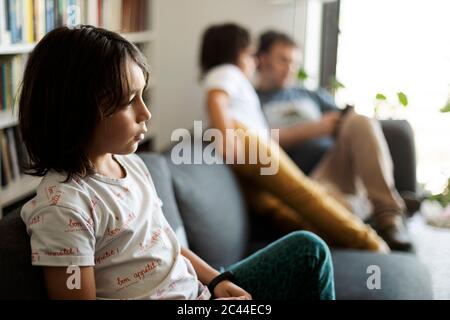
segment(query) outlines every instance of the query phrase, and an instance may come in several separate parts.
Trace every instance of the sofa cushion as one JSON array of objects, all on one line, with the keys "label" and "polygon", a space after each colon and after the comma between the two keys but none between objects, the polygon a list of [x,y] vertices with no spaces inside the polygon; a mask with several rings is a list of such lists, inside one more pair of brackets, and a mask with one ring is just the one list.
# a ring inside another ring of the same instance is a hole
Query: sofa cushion
[{"label": "sofa cushion", "polygon": [[[393,253],[388,255],[384,255],[367,252],[348,250],[334,250],[332,253],[334,265],[336,290],[337,299],[344,300],[394,300],[399,299],[406,300],[433,299],[430,276],[426,268],[413,254]],[[370,290],[367,285],[368,278],[375,274],[373,270],[367,269],[371,266],[379,267],[380,275],[380,289],[374,289]]]},{"label": "sofa cushion", "polygon": [[175,165],[170,159],[170,155],[167,155],[168,163],[172,174],[175,194],[179,209],[186,228],[188,239],[191,249],[214,267],[227,266],[243,258],[246,252],[249,238],[247,209],[241,193],[239,185],[230,169],[224,164],[187,164]]},{"label": "sofa cushion", "polygon": [[416,187],[417,183],[416,176],[416,155],[414,134],[411,126],[409,122],[405,120],[384,120],[380,122],[392,157],[394,168],[394,176],[396,188],[399,192],[409,191],[412,192],[416,192]]},{"label": "sofa cushion", "polygon": [[188,243],[184,226],[175,199],[173,190],[171,174],[165,158],[159,154],[153,153],[140,153],[139,155],[150,171],[158,195],[163,203],[163,213],[172,228],[175,232],[180,243],[183,247],[188,247]]},{"label": "sofa cushion", "polygon": [[0,300],[7,299],[46,299],[47,296],[44,284],[44,280],[41,268],[31,266],[31,250],[28,235],[24,224],[20,216],[20,210],[16,210],[8,215],[0,221],[0,274],[2,281],[0,293]]}]

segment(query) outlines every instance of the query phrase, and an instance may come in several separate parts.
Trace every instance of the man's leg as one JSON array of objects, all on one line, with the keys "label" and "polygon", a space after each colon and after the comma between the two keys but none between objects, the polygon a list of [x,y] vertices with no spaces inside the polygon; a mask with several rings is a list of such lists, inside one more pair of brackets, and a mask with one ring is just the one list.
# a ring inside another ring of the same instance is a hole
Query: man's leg
[{"label": "man's leg", "polygon": [[345,194],[357,194],[356,178],[360,178],[366,190],[367,195],[373,206],[373,219],[375,228],[394,250],[412,250],[411,242],[405,229],[403,220],[405,208],[405,204],[395,188],[392,159],[380,125],[377,121],[351,112],[343,118],[335,147],[318,166],[312,176],[316,180],[322,182],[328,181],[336,185]]}]

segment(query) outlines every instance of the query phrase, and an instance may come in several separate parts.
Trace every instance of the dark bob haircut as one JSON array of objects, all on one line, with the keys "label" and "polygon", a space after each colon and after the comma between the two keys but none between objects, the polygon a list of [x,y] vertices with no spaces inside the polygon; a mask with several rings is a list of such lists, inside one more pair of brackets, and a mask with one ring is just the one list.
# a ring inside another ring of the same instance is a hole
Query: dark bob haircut
[{"label": "dark bob haircut", "polygon": [[91,26],[82,25],[74,28],[62,27],[49,32],[37,45],[30,55],[25,71],[19,98],[19,125],[22,138],[29,155],[29,163],[24,165],[28,175],[43,176],[51,170],[61,173],[67,174],[67,181],[76,176],[85,176],[95,171],[88,157],[88,149],[95,131],[102,119],[113,114],[128,103],[131,88],[128,77],[128,64],[133,61],[142,69],[147,83],[149,78],[149,70],[144,58],[137,47],[116,33]]},{"label": "dark bob haircut", "polygon": [[227,63],[233,64],[237,64],[240,52],[250,46],[251,42],[251,38],[249,32],[245,29],[235,24],[227,23],[228,24],[215,25],[208,28],[203,35],[200,58],[200,63],[202,75],[204,75],[211,69],[219,65]]},{"label": "dark bob haircut", "polygon": [[271,30],[263,33],[259,39],[259,43],[257,52],[257,56],[269,53],[276,44],[283,44],[292,47],[297,47],[295,41],[289,36],[287,34]]}]

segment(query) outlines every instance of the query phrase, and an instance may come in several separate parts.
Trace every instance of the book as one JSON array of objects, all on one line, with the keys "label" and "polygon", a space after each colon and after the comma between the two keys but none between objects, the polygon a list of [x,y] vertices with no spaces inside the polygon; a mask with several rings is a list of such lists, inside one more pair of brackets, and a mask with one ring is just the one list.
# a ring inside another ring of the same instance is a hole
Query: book
[{"label": "book", "polygon": [[96,26],[99,24],[98,17],[98,4],[96,0],[92,0],[90,1],[88,0],[87,3],[87,24],[89,25]]},{"label": "book", "polygon": [[11,35],[9,29],[9,17],[7,7],[8,0],[0,0],[0,45],[9,45],[11,42]]},{"label": "book", "polygon": [[99,27],[103,27],[103,0],[97,0],[97,24]]},{"label": "book", "polygon": [[69,26],[75,26],[81,24],[81,15],[82,17],[81,8],[81,1],[73,0],[68,0],[66,14],[67,12],[67,17],[66,24]]},{"label": "book", "polygon": [[0,112],[4,111],[4,108],[6,108],[5,101],[5,93],[4,95],[5,90],[4,86],[4,82],[3,77],[4,79],[3,70],[3,64],[0,60]]},{"label": "book", "polygon": [[7,185],[11,183],[13,179],[12,178],[12,174],[10,162],[10,158],[8,144],[7,138],[2,129],[0,133],[2,160],[4,176],[4,185]]},{"label": "book", "polygon": [[9,61],[4,61],[2,64],[2,72],[3,96],[3,110],[10,110],[12,107],[12,91],[13,93],[12,84],[12,70],[11,62]]},{"label": "book", "polygon": [[120,32],[122,28],[122,0],[108,0],[103,2],[103,10],[102,8],[103,16],[103,28],[116,32]]},{"label": "book", "polygon": [[8,18],[9,25],[9,29],[11,33],[11,43],[15,44],[18,43],[22,42],[22,28],[21,21],[22,13],[21,6],[22,2],[19,0],[7,0],[7,5],[9,20]]},{"label": "book", "polygon": [[46,33],[50,32],[51,31],[55,28],[55,4],[54,0],[45,0],[46,14]]},{"label": "book", "polygon": [[111,31],[128,33],[143,31],[147,29],[148,21],[147,17],[148,9],[148,0],[0,0],[0,45],[5,45],[21,43],[34,43],[40,40],[49,32],[55,28],[65,25],[72,27],[81,24],[87,24],[102,27]]},{"label": "book", "polygon": [[0,130],[0,189],[3,185],[4,187],[4,178],[2,158],[2,153],[1,140],[2,130]]},{"label": "book", "polygon": [[22,11],[23,9],[22,17],[23,21],[22,38],[24,42],[29,43],[33,43],[34,41],[34,8],[33,0],[22,0]]},{"label": "book", "polygon": [[68,11],[68,1],[66,0],[58,0],[58,12],[59,22],[57,25],[58,27],[67,25]]},{"label": "book", "polygon": [[132,0],[123,0],[122,7],[122,32],[131,32],[133,28],[132,25],[132,19],[131,15],[132,5]]},{"label": "book", "polygon": [[11,89],[10,110],[14,110],[15,106],[16,106],[19,90],[20,82],[22,78],[22,76],[24,72],[24,58],[21,56],[14,56],[10,62],[11,66]]},{"label": "book", "polygon": [[15,127],[13,128],[15,143],[16,141],[16,148],[19,165],[19,169],[21,174],[26,174],[25,170],[28,165],[30,161],[30,158],[26,147],[24,143],[23,142],[19,127]]},{"label": "book", "polygon": [[80,10],[80,23],[86,23],[88,15],[88,3],[86,3],[90,1],[84,0],[77,0],[77,5],[79,6]]},{"label": "book", "polygon": [[4,61],[3,63],[0,59],[0,95],[1,99],[0,106],[1,104],[1,109],[0,111],[5,111],[6,109],[7,103],[6,99],[7,101],[6,94],[7,96],[6,79],[6,66]]},{"label": "book", "polygon": [[14,128],[6,128],[5,131],[7,136],[8,144],[9,149],[8,149],[10,157],[11,164],[12,180],[16,180],[20,178],[20,173],[18,156],[16,146],[16,141],[14,135]]},{"label": "book", "polygon": [[39,41],[45,36],[46,32],[46,5],[45,0],[34,0],[34,37],[35,41]]}]

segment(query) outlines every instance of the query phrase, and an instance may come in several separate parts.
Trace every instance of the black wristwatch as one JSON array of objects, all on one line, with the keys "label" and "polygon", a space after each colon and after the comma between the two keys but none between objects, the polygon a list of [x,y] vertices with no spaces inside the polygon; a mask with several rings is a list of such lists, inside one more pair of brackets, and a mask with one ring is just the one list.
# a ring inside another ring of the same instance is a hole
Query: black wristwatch
[{"label": "black wristwatch", "polygon": [[215,297],[214,290],[217,285],[221,282],[225,280],[229,280],[229,281],[233,282],[234,278],[234,274],[230,271],[227,271],[222,273],[217,276],[208,284],[208,288],[210,292],[212,297],[210,298],[214,299]]}]

